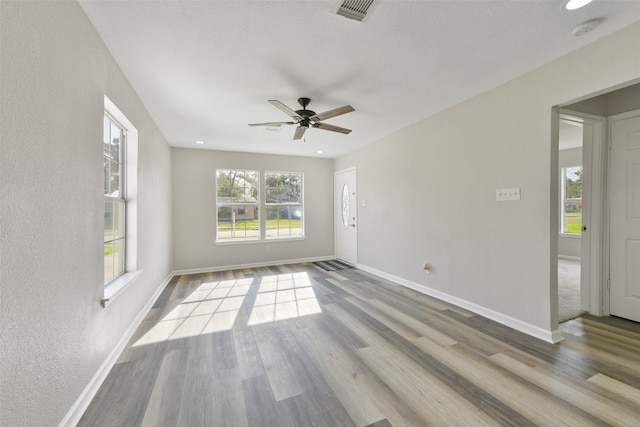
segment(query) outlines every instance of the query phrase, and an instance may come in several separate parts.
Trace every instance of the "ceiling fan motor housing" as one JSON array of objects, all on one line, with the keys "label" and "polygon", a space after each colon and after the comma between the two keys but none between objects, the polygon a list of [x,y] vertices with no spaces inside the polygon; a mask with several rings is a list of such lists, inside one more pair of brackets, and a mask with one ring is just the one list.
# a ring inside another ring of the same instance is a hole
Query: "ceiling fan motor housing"
[{"label": "ceiling fan motor housing", "polygon": [[306,109],[306,107],[310,102],[311,101],[310,98],[304,97],[302,97],[298,99],[299,104],[304,108],[302,109]]},{"label": "ceiling fan motor housing", "polygon": [[295,112],[304,118],[307,119],[313,116],[317,114],[314,111],[303,109],[299,110],[298,110]]},{"label": "ceiling fan motor housing", "polygon": [[[297,110],[296,113],[306,119],[315,115],[317,114],[315,112],[311,110],[307,110],[306,107],[310,102],[310,98],[302,97],[298,99],[299,104],[303,107],[301,110]],[[304,120],[307,122],[307,128],[308,126],[308,120]]]}]

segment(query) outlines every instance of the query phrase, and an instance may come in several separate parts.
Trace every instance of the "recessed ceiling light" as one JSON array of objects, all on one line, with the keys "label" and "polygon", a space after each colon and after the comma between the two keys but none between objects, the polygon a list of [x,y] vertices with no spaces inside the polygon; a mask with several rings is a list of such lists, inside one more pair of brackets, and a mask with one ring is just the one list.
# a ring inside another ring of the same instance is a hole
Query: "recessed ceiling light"
[{"label": "recessed ceiling light", "polygon": [[319,150],[318,149],[317,154],[322,154],[325,152],[323,150]]},{"label": "recessed ceiling light", "polygon": [[194,142],[197,144],[202,145],[204,144],[204,141],[200,140],[198,140]]},{"label": "recessed ceiling light", "polygon": [[593,1],[591,0],[571,0],[567,1],[564,7],[567,10],[575,10],[583,7]]}]

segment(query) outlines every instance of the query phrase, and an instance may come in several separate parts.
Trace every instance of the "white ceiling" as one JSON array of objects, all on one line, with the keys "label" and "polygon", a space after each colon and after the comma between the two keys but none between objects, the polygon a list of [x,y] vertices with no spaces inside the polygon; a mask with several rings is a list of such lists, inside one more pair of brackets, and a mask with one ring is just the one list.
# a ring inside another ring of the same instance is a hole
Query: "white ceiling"
[{"label": "white ceiling", "polygon": [[[377,0],[362,23],[335,14],[342,0],[252,1],[108,1],[80,0],[80,4],[170,144],[181,147],[323,157],[335,157],[359,148],[410,124],[496,86],[623,27],[640,20],[640,0],[597,0],[579,11],[563,11],[564,0],[473,0],[469,1],[445,0]],[[266,101],[275,98],[296,110],[298,97],[311,97],[309,109],[320,112],[350,103],[356,111],[325,122],[354,130],[348,135],[316,129],[308,130],[305,141],[293,141],[294,126],[287,126],[276,132],[246,125],[253,122],[287,121],[289,117]],[[570,32],[577,25],[594,18],[603,20],[597,30],[580,37],[573,37]],[[206,141],[202,146],[195,145],[196,140]]]}]

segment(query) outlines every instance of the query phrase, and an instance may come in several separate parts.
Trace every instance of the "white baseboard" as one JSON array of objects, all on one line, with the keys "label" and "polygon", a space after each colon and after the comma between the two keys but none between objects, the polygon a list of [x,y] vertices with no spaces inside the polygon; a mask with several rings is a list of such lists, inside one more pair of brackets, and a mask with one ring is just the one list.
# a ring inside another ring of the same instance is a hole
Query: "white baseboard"
[{"label": "white baseboard", "polygon": [[565,339],[560,329],[559,328],[554,330],[551,333],[551,343],[555,344],[564,340]]},{"label": "white baseboard", "polygon": [[427,287],[364,265],[358,263],[357,268],[391,281],[424,294],[452,304],[470,311],[526,334],[550,343],[557,343],[564,339],[559,330],[549,331],[530,324],[479,305],[451,295]]},{"label": "white baseboard", "polygon": [[251,268],[276,266],[279,265],[306,263],[331,260],[335,259],[334,255],[327,256],[295,259],[275,261],[231,265],[206,267],[202,268],[176,270],[172,273],[175,275],[208,273],[209,272],[226,271]]},{"label": "white baseboard", "polygon": [[162,292],[174,276],[172,272],[162,283],[157,289],[122,336],[114,348],[107,357],[85,388],[74,404],[60,423],[58,427],[72,427],[76,426],[98,391],[102,384],[120,356],[126,345],[151,309]]}]

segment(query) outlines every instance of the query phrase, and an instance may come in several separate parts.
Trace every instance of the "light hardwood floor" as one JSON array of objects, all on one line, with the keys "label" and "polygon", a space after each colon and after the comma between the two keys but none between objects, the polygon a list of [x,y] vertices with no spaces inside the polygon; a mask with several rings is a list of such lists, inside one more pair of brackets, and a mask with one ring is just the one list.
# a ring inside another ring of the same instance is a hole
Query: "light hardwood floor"
[{"label": "light hardwood floor", "polygon": [[402,287],[356,269],[327,272],[310,263],[175,277],[164,291],[114,367],[81,420],[80,426],[470,426],[494,425],[587,426],[595,425],[640,426],[640,325],[619,319],[584,316],[561,325],[567,339],[558,345],[547,344],[462,309]]}]

